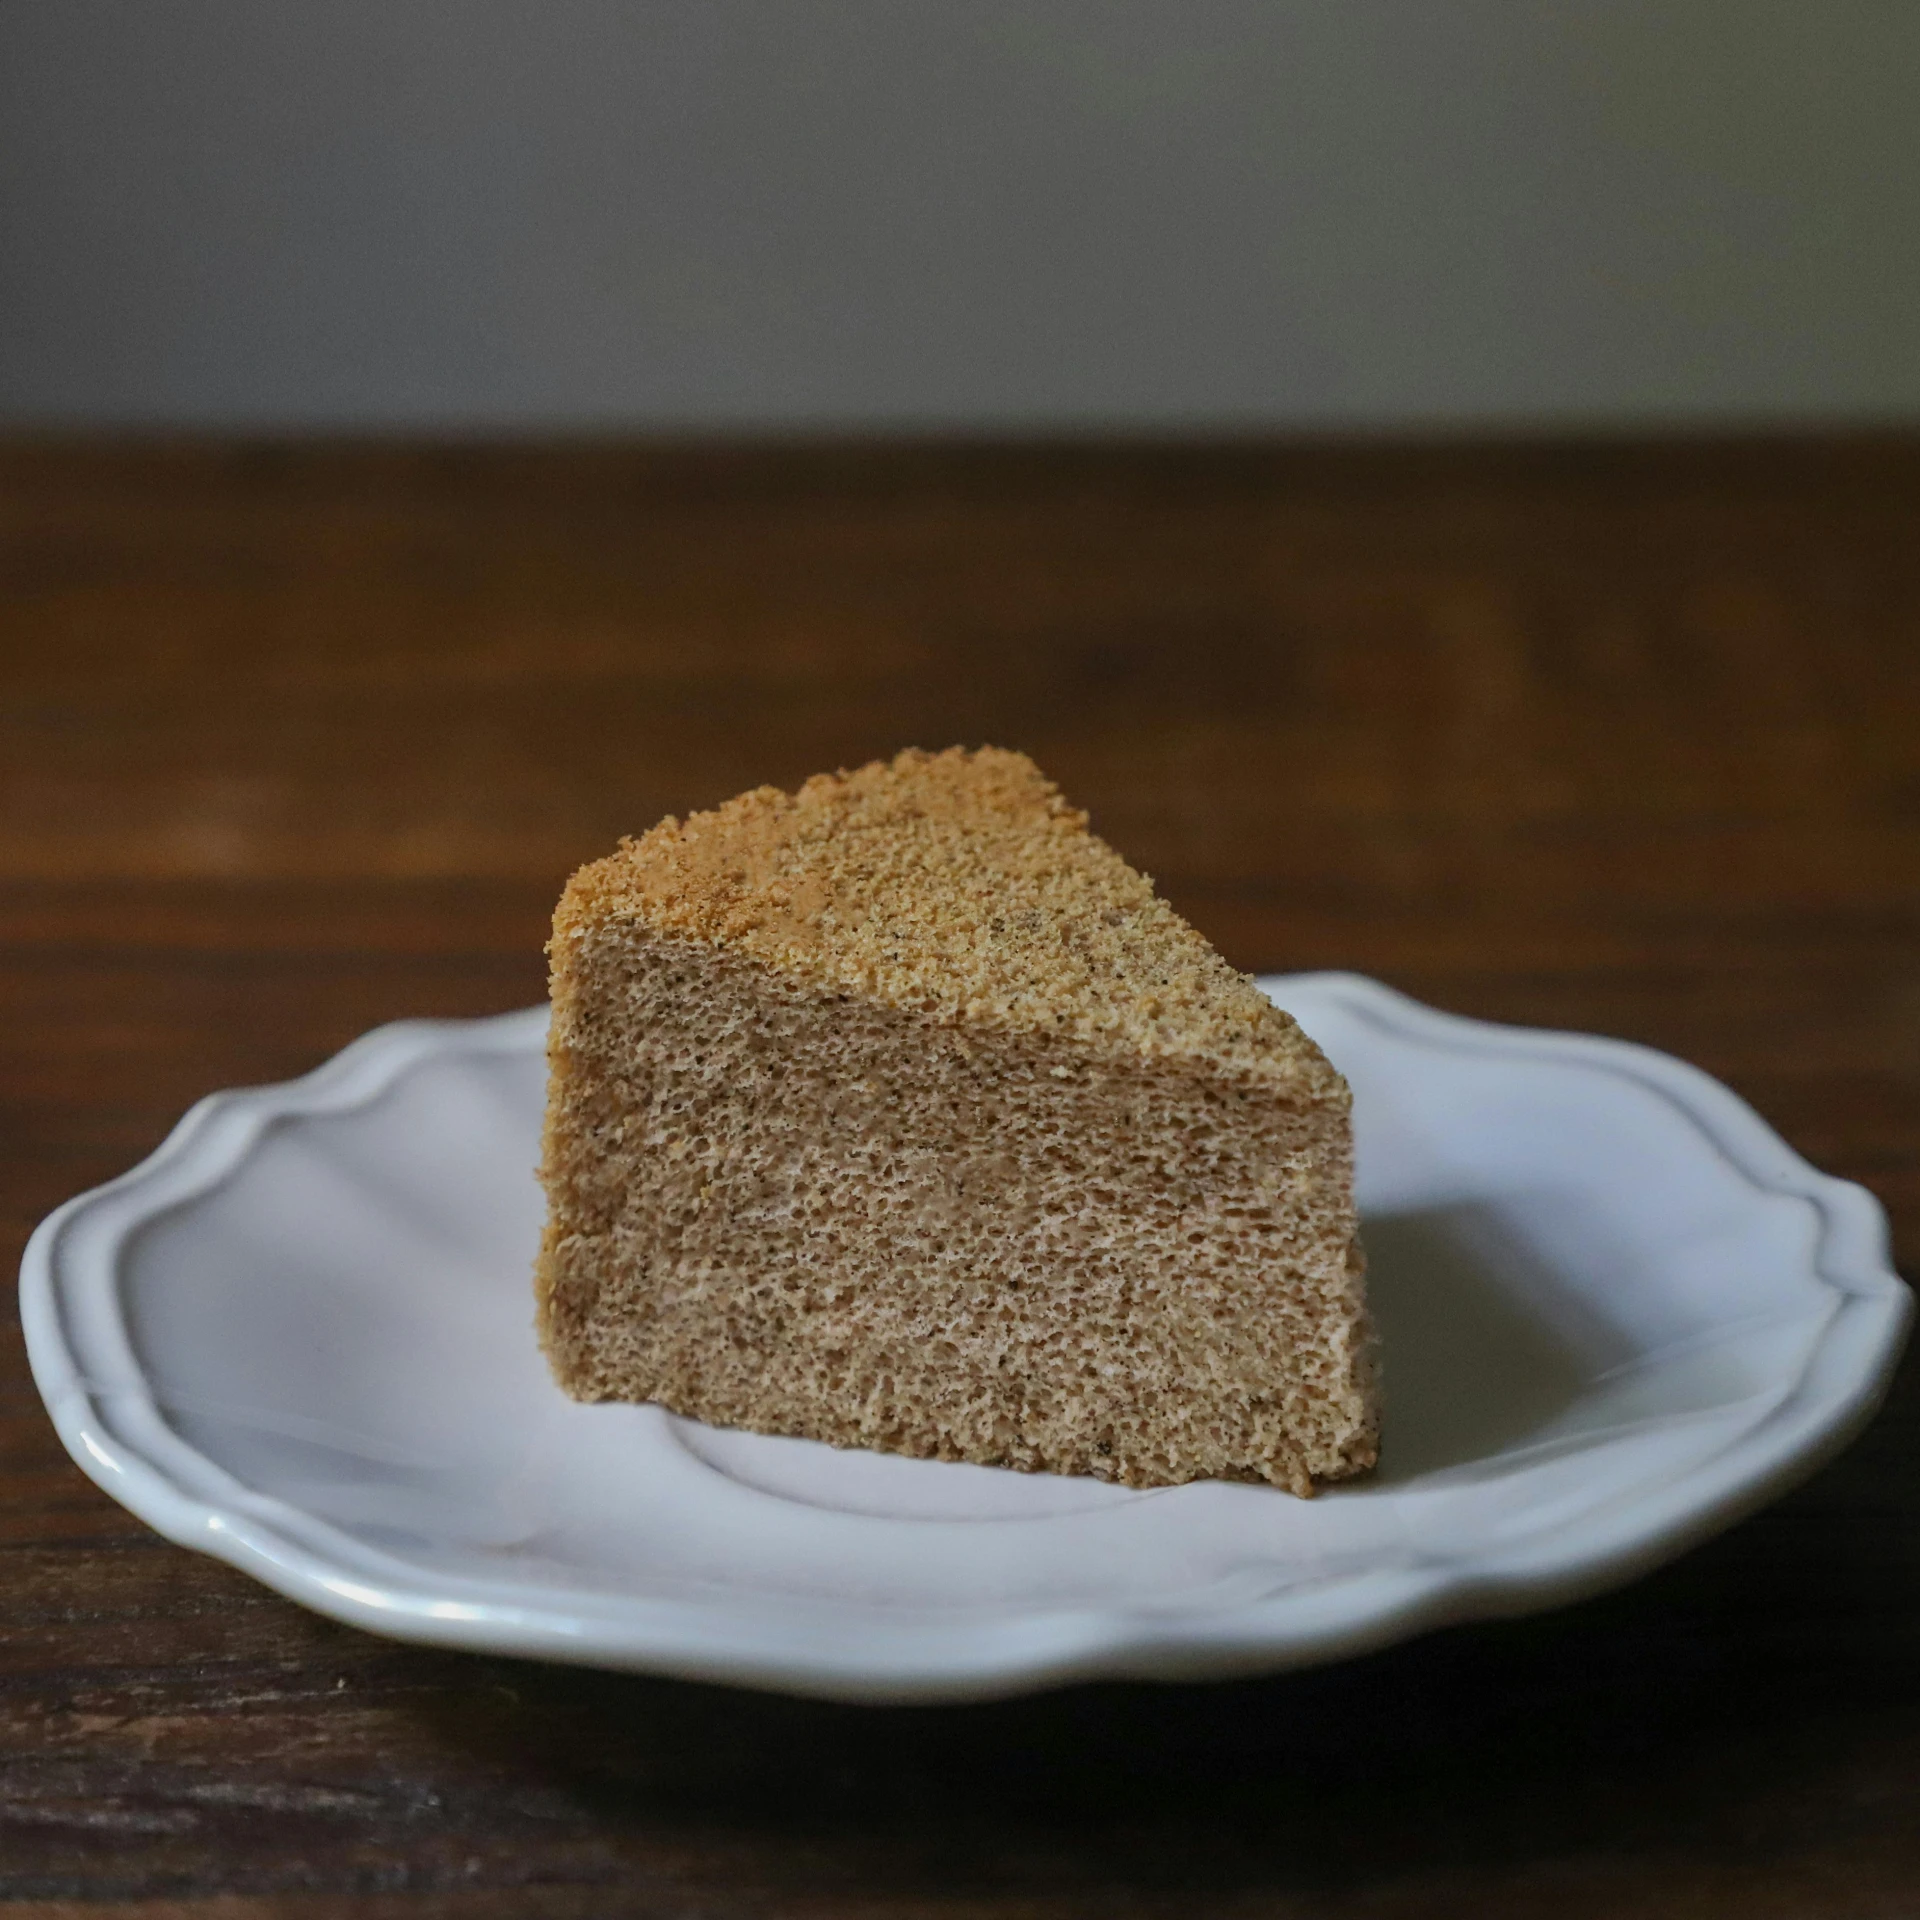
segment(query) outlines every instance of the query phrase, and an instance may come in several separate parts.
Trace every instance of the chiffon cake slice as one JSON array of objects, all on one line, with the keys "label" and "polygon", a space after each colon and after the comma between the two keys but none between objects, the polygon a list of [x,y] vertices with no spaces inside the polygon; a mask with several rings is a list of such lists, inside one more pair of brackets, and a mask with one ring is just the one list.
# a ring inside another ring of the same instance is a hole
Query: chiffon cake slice
[{"label": "chiffon cake slice", "polygon": [[536,1283],[539,1332],[557,1380],[577,1399],[651,1401],[705,1422],[895,1453],[1156,1485],[1206,1478],[1266,1480],[1301,1494],[1373,1464],[1377,1434],[1345,1084],[1305,1034],[1173,912],[1022,754],[953,749],[812,779],[793,796],[767,787],[650,832],[574,875],[558,905],[550,950],[553,1011],[542,1177],[550,1206]]}]

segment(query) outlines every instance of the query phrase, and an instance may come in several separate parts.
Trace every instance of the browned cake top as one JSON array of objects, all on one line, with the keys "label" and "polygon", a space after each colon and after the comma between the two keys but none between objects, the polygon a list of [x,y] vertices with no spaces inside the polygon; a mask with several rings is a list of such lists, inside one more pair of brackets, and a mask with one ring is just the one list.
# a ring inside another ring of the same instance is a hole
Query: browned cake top
[{"label": "browned cake top", "polygon": [[794,796],[766,786],[682,822],[673,817],[573,876],[555,918],[556,943],[610,921],[638,921],[660,934],[729,948],[825,990],[857,993],[944,1019],[1069,1036],[1096,1049],[1193,1056],[1299,1082],[1303,1092],[1337,1096],[1343,1085],[1308,1038],[1152,891],[1024,755],[991,748],[933,754],[911,749],[886,762],[809,780]]}]

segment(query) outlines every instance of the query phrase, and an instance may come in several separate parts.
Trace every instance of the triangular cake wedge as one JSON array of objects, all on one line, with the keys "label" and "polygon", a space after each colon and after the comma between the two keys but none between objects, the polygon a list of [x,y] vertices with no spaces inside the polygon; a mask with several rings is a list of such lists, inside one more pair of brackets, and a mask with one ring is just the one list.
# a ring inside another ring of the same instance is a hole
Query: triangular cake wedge
[{"label": "triangular cake wedge", "polygon": [[901,756],[783,793],[767,787],[649,833],[573,876],[554,918],[550,1092],[541,1172],[551,1207],[537,1278],[539,1332],[558,1381],[578,1399],[652,1401],[706,1422],[865,1448],[1156,1485],[1206,1478],[1263,1479],[1301,1493],[1373,1463],[1376,1427],[1353,1193],[1349,1090],[1316,1046],[1151,890],[1023,755],[987,749]]}]

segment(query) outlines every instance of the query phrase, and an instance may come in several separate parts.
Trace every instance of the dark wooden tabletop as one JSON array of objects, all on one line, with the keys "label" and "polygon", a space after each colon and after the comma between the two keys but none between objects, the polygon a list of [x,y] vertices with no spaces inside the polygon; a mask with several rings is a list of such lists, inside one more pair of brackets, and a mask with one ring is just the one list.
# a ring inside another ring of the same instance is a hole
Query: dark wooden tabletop
[{"label": "dark wooden tabletop", "polygon": [[[1920,442],[1684,446],[659,450],[16,448],[0,453],[0,1217],[12,1258],[44,1211],[140,1158],[203,1091],[300,1073],[378,1021],[509,1009],[541,996],[544,921],[567,871],[658,816],[916,744],[990,741],[1028,749],[1238,965],[1359,968],[1450,1009],[1629,1036],[1687,1056],[1734,1085],[1806,1155],[1881,1196],[1909,1272],[1920,1249]],[[0,1893],[26,1915],[845,1916],[963,1920],[1237,1916],[1887,1920],[1920,1915],[1920,1393],[1909,1365],[1879,1420],[1836,1465],[1722,1538],[1618,1593],[1536,1618],[1450,1630],[1338,1668],[1247,1684],[1082,1687],[987,1707],[864,1709],[401,1647],[330,1623],[148,1533],[68,1464],[35,1397],[11,1314],[0,1347]]]}]

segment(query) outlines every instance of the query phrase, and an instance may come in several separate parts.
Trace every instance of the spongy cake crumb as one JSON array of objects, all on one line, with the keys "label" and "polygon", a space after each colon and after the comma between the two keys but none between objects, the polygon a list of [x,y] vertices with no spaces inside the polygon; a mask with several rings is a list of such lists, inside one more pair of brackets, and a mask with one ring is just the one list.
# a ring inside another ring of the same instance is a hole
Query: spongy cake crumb
[{"label": "spongy cake crumb", "polygon": [[1268,1478],[1299,1490],[1371,1463],[1374,1425],[1344,1084],[1304,1034],[1172,911],[1022,754],[954,749],[749,793],[712,812],[665,822],[574,876],[555,915],[551,1086],[543,1168],[551,1209],[539,1274],[541,1333],[560,1381],[580,1397],[649,1399],[711,1421],[858,1445],[1158,1484],[1209,1475]]}]

